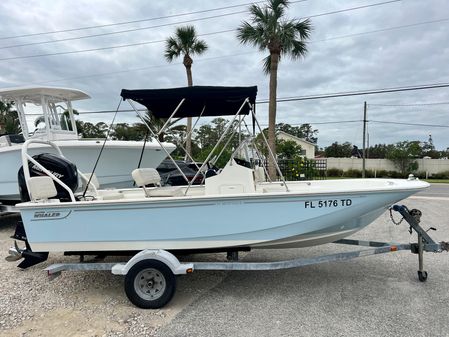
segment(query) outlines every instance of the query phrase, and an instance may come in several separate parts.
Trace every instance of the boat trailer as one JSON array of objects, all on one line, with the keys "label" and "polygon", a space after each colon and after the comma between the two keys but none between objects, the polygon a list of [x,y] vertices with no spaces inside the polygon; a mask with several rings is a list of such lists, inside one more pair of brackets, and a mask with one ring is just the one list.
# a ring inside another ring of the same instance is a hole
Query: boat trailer
[{"label": "boat trailer", "polygon": [[[84,262],[76,263],[53,264],[46,268],[49,278],[53,279],[60,275],[62,271],[79,271],[110,270],[114,275],[125,275],[125,292],[130,301],[136,306],[146,309],[154,309],[162,307],[170,301],[174,294],[176,286],[176,275],[191,273],[195,270],[218,270],[263,271],[296,268],[328,262],[344,261],[360,257],[406,250],[418,255],[418,280],[425,283],[429,274],[424,270],[424,252],[431,252],[438,253],[444,251],[449,251],[449,242],[435,242],[420,225],[421,211],[414,209],[410,210],[404,205],[394,205],[390,210],[391,219],[395,224],[399,224],[404,220],[410,225],[410,235],[415,231],[418,237],[417,243],[395,244],[385,242],[365,241],[346,239],[338,240],[333,243],[339,244],[370,247],[366,249],[308,258],[301,258],[272,262],[236,262],[236,254],[228,254],[229,262],[181,262],[170,252],[163,250],[144,250],[133,256],[127,263]],[[393,211],[400,213],[403,218],[399,221],[395,221],[392,215]]]},{"label": "boat trailer", "polygon": [[0,202],[0,217],[5,215],[14,214],[19,214],[19,212],[17,208],[13,205],[7,204]]}]

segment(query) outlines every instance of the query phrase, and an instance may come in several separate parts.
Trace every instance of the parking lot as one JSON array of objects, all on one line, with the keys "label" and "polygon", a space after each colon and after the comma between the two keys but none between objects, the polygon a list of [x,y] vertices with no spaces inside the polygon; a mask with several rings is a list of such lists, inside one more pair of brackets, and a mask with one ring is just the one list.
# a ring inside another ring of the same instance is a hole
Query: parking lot
[{"label": "parking lot", "polygon": [[[447,309],[449,305],[449,253],[426,254],[424,263],[429,275],[427,282],[419,282],[417,276],[417,256],[405,251],[367,257],[339,263],[328,263],[296,269],[264,272],[214,272],[198,271],[178,278],[177,292],[169,306],[159,310],[140,310],[128,302],[123,290],[123,278],[107,272],[67,272],[50,283],[42,269],[47,265],[63,261],[77,261],[76,257],[52,255],[47,262],[24,271],[17,269],[15,263],[8,263],[2,258],[0,262],[0,336],[214,336],[385,336],[389,335],[412,336],[449,336],[449,323]],[[445,185],[435,185],[430,189],[404,201],[409,208],[418,208],[423,212],[422,223],[423,228],[436,227],[438,231],[429,233],[438,241],[449,241],[449,188]],[[357,239],[407,243],[417,239],[410,235],[405,222],[398,226],[393,225],[387,212],[373,223],[352,237]],[[254,250],[240,256],[246,261],[276,261],[300,256],[309,257],[354,249],[331,244],[306,249]],[[15,218],[8,215],[0,220],[0,256],[6,256],[11,240]],[[225,260],[225,254],[212,254],[205,257],[210,260]],[[199,259],[198,255],[187,259]]]}]

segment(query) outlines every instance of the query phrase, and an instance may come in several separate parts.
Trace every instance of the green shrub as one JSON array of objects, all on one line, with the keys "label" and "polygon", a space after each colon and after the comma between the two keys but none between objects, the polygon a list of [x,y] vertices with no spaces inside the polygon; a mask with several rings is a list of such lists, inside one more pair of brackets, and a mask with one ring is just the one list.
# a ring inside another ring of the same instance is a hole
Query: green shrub
[{"label": "green shrub", "polygon": [[388,177],[388,171],[386,170],[380,170],[376,171],[376,177],[379,178],[384,178]]},{"label": "green shrub", "polygon": [[[436,173],[429,175],[429,178],[436,179],[449,179],[449,171],[444,171],[442,172]],[[424,173],[424,177],[425,179],[425,175]]]},{"label": "green shrub", "polygon": [[[426,172],[424,171],[420,171],[415,173],[414,172],[414,176],[420,179],[426,179]],[[430,179],[430,174],[429,177]]]},{"label": "green shrub", "polygon": [[343,175],[343,170],[335,168],[331,168],[327,169],[327,176],[334,177],[342,177]]},{"label": "green shrub", "polygon": [[374,176],[374,170],[365,170],[365,177],[368,178],[374,178],[375,174]]},{"label": "green shrub", "polygon": [[345,177],[356,178],[361,178],[362,176],[362,171],[360,170],[354,169],[350,169],[346,171],[345,170],[344,175]]},{"label": "green shrub", "polygon": [[393,178],[407,178],[409,174],[402,174],[401,172],[393,171],[388,171],[388,177]]}]

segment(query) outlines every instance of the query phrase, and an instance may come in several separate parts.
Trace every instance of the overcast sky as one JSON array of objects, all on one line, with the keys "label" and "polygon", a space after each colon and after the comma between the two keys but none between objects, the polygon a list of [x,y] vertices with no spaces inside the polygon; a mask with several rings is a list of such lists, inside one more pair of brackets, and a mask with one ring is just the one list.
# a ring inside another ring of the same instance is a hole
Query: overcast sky
[{"label": "overcast sky", "polygon": [[[87,92],[93,99],[74,103],[75,107],[80,111],[115,110],[121,89],[163,88],[185,86],[187,82],[182,59],[168,65],[163,56],[164,40],[174,32],[176,26],[193,24],[210,47],[205,55],[194,57],[193,80],[195,85],[230,85],[235,86],[258,85],[258,100],[268,99],[268,77],[262,73],[262,59],[267,55],[238,42],[235,31],[221,32],[235,29],[244,20],[249,18],[245,6],[181,16],[175,15],[214,9],[226,6],[249,4],[246,0],[210,1],[80,0],[76,1],[40,0],[32,1],[1,0],[0,5],[1,37],[6,37],[170,16],[174,17],[128,24],[51,34],[0,40],[0,87],[31,85],[45,85],[77,88]],[[278,98],[359,90],[449,82],[449,3],[444,0],[406,0],[360,9],[313,17],[316,15],[384,2],[386,0],[349,0],[343,1],[310,0],[291,3],[288,13],[289,18],[312,17],[313,30],[305,59],[298,61],[282,59],[278,75]],[[449,104],[402,106],[407,105],[449,102],[449,88],[438,89],[353,97],[279,103],[277,121],[297,125],[310,122],[318,131],[318,145],[326,146],[335,141],[342,142],[347,141],[361,146],[362,132],[363,102],[367,100],[369,125],[370,144],[414,140],[426,141],[431,133],[437,149],[449,148],[449,127],[409,126],[373,121],[449,125]],[[8,46],[64,39],[147,27],[160,26],[131,32],[10,48],[3,48]],[[150,43],[126,47],[60,55],[4,60],[9,58],[101,48],[144,42]],[[82,120],[111,122],[113,114],[82,114]],[[257,110],[261,124],[267,124],[267,104],[259,104]],[[137,122],[133,113],[121,113],[118,122]],[[317,123],[356,120],[352,123],[322,124]],[[129,108],[126,102],[122,107]]]}]

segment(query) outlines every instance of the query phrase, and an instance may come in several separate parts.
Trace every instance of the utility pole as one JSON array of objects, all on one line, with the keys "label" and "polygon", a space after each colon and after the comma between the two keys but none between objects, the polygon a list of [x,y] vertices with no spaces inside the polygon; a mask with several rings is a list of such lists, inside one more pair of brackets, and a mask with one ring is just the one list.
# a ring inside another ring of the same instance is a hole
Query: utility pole
[{"label": "utility pole", "polygon": [[367,138],[366,153],[366,157],[368,160],[369,156],[370,142],[370,138],[369,131],[368,129],[366,134]]},{"label": "utility pole", "polygon": [[365,178],[366,162],[365,164],[366,156],[366,133],[367,113],[367,103],[365,100],[364,104],[364,108],[363,127],[363,142],[362,161],[362,178]]}]

